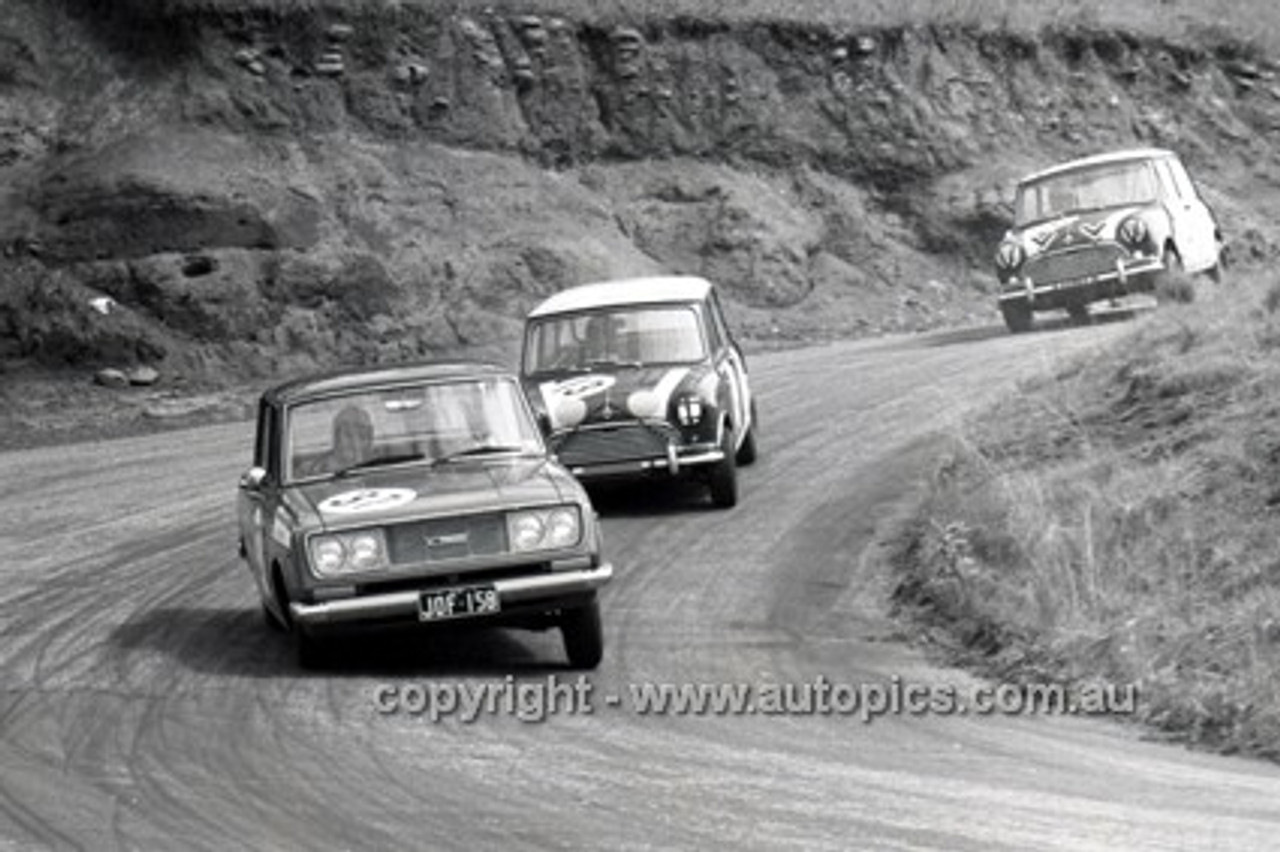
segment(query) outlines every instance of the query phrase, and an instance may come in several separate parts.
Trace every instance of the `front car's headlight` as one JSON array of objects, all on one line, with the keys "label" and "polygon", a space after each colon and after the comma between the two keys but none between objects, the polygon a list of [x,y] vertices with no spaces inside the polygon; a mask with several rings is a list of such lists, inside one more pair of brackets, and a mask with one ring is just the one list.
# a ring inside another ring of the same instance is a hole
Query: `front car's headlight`
[{"label": "front car's headlight", "polygon": [[329,578],[354,573],[373,571],[390,567],[384,530],[378,528],[341,533],[317,535],[309,540],[312,573],[319,578]]},{"label": "front car's headlight", "polygon": [[577,506],[567,505],[540,509],[524,510],[508,513],[507,518],[508,539],[512,550],[516,552],[557,549],[574,546],[580,541],[582,532],[581,512]]},{"label": "front car's headlight", "polygon": [[1011,239],[1002,242],[997,251],[995,258],[995,264],[998,277],[1002,284],[1016,277],[1026,259],[1026,253],[1021,244]]}]

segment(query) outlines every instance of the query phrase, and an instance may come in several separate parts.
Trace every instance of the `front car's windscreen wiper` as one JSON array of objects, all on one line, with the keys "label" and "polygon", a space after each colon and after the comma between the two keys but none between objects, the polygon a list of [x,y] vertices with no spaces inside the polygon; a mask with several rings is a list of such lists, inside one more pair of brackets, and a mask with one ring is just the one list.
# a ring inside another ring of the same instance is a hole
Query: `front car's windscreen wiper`
[{"label": "front car's windscreen wiper", "polygon": [[334,473],[334,478],[340,478],[364,469],[389,465],[423,460],[425,456],[420,452],[407,452],[376,457],[352,464]]},{"label": "front car's windscreen wiper", "polygon": [[527,448],[518,445],[482,444],[438,457],[432,461],[433,465],[445,464],[460,459],[487,455],[508,454],[524,454],[529,452]]},{"label": "front car's windscreen wiper", "polygon": [[587,369],[593,369],[601,367],[620,367],[639,368],[643,367],[642,361],[634,360],[624,360],[616,358],[601,358],[588,361],[585,365]]}]

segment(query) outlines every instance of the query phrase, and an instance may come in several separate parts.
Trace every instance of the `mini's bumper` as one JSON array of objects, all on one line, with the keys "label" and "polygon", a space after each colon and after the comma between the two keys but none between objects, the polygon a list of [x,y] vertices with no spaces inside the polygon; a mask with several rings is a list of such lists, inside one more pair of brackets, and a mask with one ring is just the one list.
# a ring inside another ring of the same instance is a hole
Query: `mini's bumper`
[{"label": "mini's bumper", "polygon": [[666,455],[658,457],[584,464],[569,467],[570,472],[580,479],[585,481],[627,477],[648,474],[667,474],[673,476],[680,474],[682,470],[719,463],[725,459],[725,452],[716,444],[696,444],[686,445],[668,444]]},{"label": "mini's bumper", "polygon": [[1165,269],[1159,257],[1117,262],[1115,270],[1094,275],[1052,283],[1039,284],[1028,278],[1013,279],[998,296],[1000,302],[1023,302],[1038,310],[1047,310],[1118,297],[1134,293],[1148,292],[1154,289],[1157,275]]},{"label": "mini's bumper", "polygon": [[[419,600],[424,590],[404,590],[337,599],[316,603],[290,602],[290,615],[294,622],[308,629],[340,626],[344,624],[371,623],[412,622],[418,620]],[[490,583],[498,595],[503,613],[533,607],[543,601],[551,602],[593,592],[604,585],[613,577],[612,563],[604,562],[594,567],[495,580]],[[465,574],[459,582],[465,584]]]}]

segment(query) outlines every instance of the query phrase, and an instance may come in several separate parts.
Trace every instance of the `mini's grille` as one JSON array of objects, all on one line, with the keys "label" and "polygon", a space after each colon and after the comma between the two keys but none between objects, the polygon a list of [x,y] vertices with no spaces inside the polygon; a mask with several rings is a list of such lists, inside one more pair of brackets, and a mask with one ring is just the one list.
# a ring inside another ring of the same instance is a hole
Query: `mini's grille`
[{"label": "mini's grille", "polygon": [[1050,253],[1030,259],[1024,267],[1023,275],[1030,278],[1033,284],[1050,284],[1090,277],[1116,271],[1118,260],[1126,256],[1124,250],[1116,244],[1101,244],[1088,247]]},{"label": "mini's grille", "polygon": [[666,456],[669,437],[662,428],[633,422],[606,427],[594,427],[573,432],[563,438],[557,448],[557,454],[561,462],[569,467],[657,458]]}]

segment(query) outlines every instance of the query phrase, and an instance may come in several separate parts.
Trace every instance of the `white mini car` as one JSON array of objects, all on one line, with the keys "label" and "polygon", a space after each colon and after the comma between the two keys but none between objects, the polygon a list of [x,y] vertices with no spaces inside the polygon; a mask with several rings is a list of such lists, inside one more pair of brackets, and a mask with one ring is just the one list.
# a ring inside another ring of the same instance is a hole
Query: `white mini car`
[{"label": "white mini car", "polygon": [[999,305],[1007,326],[1013,333],[1030,330],[1034,312],[1065,308],[1074,320],[1086,320],[1090,303],[1134,293],[1154,291],[1162,276],[1180,270],[1218,277],[1224,259],[1222,235],[1214,215],[1202,198],[1176,153],[1160,149],[1136,149],[1098,155],[1061,164],[1026,177],[1018,184],[1014,204],[1014,222],[996,252],[995,265],[1000,285]]}]

